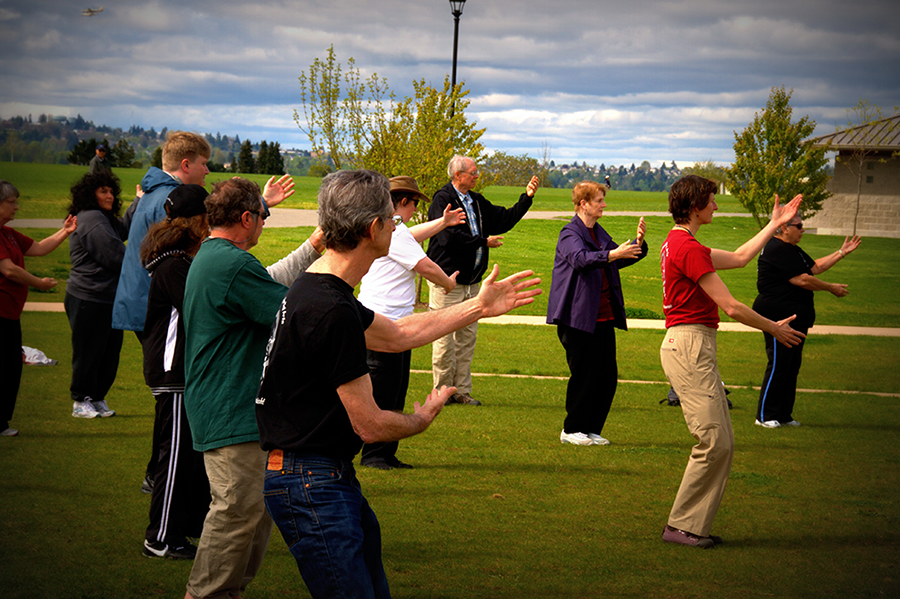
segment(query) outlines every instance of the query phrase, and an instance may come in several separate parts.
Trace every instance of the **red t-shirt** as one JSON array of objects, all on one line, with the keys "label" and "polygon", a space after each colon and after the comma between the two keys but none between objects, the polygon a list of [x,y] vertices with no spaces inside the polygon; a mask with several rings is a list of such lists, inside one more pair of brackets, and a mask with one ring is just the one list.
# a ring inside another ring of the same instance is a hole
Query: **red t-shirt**
[{"label": "red t-shirt", "polygon": [[702,289],[697,281],[704,275],[715,270],[711,258],[711,250],[698,242],[690,232],[680,229],[672,229],[660,250],[663,285],[663,308],[666,319],[666,328],[683,324],[701,324],[718,329],[719,318],[717,305]]},{"label": "red t-shirt", "polygon": [[[28,286],[23,284],[12,281],[0,274],[0,317],[12,320],[19,320],[28,294]],[[24,254],[34,243],[32,239],[6,226],[1,226],[0,231],[0,260],[9,259],[17,266],[24,269]]]}]

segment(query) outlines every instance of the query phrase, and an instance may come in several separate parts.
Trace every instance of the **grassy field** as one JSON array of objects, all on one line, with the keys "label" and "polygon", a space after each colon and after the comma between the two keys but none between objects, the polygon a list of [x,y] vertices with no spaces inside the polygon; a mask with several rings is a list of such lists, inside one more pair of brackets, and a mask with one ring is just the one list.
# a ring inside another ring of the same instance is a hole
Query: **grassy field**
[{"label": "grassy field", "polygon": [[[382,524],[385,565],[394,597],[447,599],[592,598],[697,598],[713,596],[749,598],[895,597],[900,593],[897,488],[900,483],[900,398],[868,394],[800,393],[795,414],[804,427],[769,431],[752,425],[757,392],[736,387],[731,395],[737,446],[732,475],[714,530],[727,544],[707,553],[662,543],[658,540],[692,444],[679,409],[657,404],[667,390],[666,384],[621,383],[604,435],[614,443],[607,447],[561,446],[557,439],[564,413],[565,363],[552,328],[482,325],[476,359],[478,372],[519,372],[560,378],[477,377],[475,394],[486,403],[481,408],[448,407],[427,433],[400,443],[400,457],[416,466],[412,471],[359,471],[361,483]],[[140,552],[149,499],[138,491],[150,445],[154,403],[140,376],[140,349],[133,335],[126,336],[119,376],[108,402],[119,414],[110,420],[73,420],[67,393],[70,353],[67,322],[62,314],[25,313],[25,342],[61,361],[58,367],[26,367],[14,422],[21,436],[0,442],[0,537],[3,596],[11,599],[137,597],[182,597],[190,563],[146,560]],[[900,392],[895,359],[900,339],[831,337],[810,343],[800,387]],[[275,532],[263,568],[244,596],[251,599],[309,596],[283,541]],[[763,364],[761,339],[749,333],[721,333],[722,370],[727,383],[758,382]],[[661,380],[658,363],[659,332],[634,331],[619,335],[619,361],[623,379]],[[409,400],[424,397],[430,385],[430,374],[413,373]],[[415,351],[414,368],[428,368],[428,349]]]}]

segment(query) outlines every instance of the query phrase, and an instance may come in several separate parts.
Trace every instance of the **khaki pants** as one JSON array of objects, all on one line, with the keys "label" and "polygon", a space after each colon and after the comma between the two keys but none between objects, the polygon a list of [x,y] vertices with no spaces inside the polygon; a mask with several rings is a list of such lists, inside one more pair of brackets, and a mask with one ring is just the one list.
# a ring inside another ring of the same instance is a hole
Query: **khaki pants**
[{"label": "khaki pants", "polygon": [[204,452],[204,460],[210,484],[211,502],[187,586],[188,592],[196,599],[228,598],[232,595],[240,595],[258,571],[266,551],[273,523],[266,509],[263,496],[263,487],[267,453],[260,449],[258,442],[249,442],[224,447]]},{"label": "khaki pants", "polygon": [[679,397],[685,420],[690,433],[699,442],[693,448],[668,520],[670,526],[704,537],[709,536],[713,521],[723,496],[730,471],[734,448],[734,437],[723,386],[716,363],[716,330],[702,325],[680,325],[668,329],[660,349],[661,363],[670,383]]},{"label": "khaki pants", "polygon": [[[438,389],[442,386],[455,386],[458,393],[470,394],[472,389],[471,368],[477,337],[477,321],[433,342],[432,362],[433,366],[433,387]],[[442,287],[429,282],[429,309],[436,310],[457,304],[476,296],[480,288],[480,283],[469,285],[458,285],[449,294],[445,294]]]}]

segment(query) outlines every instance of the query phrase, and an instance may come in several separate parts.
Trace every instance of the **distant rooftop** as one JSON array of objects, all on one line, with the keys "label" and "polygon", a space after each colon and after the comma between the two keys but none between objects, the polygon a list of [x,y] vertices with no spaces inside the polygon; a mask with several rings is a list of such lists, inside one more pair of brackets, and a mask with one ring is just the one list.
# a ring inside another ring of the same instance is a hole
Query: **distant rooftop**
[{"label": "distant rooftop", "polygon": [[853,150],[863,148],[874,151],[893,151],[900,150],[900,114],[868,124],[858,126],[808,140],[815,146],[828,146],[830,150]]}]

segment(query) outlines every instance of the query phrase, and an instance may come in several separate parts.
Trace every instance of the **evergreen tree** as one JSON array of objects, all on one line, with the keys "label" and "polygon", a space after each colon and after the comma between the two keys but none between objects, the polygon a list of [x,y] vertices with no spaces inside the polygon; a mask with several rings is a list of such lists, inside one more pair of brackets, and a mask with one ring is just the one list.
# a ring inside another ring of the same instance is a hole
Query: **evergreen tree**
[{"label": "evergreen tree", "polygon": [[245,140],[241,145],[238,161],[237,172],[247,174],[256,172],[255,163],[251,142],[249,140]]},{"label": "evergreen tree", "polygon": [[256,172],[263,174],[272,174],[269,169],[270,166],[269,161],[269,146],[266,140],[260,142],[258,154],[256,160]]}]

